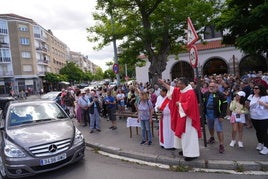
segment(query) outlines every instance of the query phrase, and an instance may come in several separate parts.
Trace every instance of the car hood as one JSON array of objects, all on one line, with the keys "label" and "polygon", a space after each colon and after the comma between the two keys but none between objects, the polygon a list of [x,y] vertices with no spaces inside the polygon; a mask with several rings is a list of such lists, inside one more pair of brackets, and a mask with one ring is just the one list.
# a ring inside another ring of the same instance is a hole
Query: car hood
[{"label": "car hood", "polygon": [[7,134],[14,142],[15,143],[20,146],[27,149],[28,147],[42,144],[49,143],[65,139],[70,138],[72,139],[74,135],[74,126],[71,120],[61,120],[59,121],[52,121],[33,125],[29,125],[21,126],[17,128],[8,129]]}]

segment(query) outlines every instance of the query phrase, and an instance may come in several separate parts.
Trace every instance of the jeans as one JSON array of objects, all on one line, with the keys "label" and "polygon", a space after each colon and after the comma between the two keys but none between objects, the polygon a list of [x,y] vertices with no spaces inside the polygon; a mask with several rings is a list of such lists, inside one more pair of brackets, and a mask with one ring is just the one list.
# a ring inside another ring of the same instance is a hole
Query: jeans
[{"label": "jeans", "polygon": [[146,132],[148,132],[148,141],[152,141],[152,136],[150,128],[150,121],[148,120],[141,120],[140,123],[141,123],[142,137],[142,141],[146,141]]},{"label": "jeans", "polygon": [[95,129],[93,128],[100,129],[100,115],[97,108],[94,108],[94,112],[92,115],[90,112],[90,129]]}]

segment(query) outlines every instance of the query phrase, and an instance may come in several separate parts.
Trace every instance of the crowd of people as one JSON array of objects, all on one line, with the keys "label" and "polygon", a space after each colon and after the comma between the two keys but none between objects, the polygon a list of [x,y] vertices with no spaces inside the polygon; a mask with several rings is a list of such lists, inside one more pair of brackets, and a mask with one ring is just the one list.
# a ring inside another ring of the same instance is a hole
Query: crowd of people
[{"label": "crowd of people", "polygon": [[[184,156],[186,161],[190,161],[199,157],[199,140],[202,136],[201,129],[201,120],[204,118],[209,130],[209,135],[208,144],[213,144],[218,140],[219,146],[218,150],[220,154],[225,152],[225,145],[223,125],[223,120],[229,120],[232,131],[231,137],[229,145],[234,148],[237,143],[239,148],[244,148],[243,133],[243,129],[255,127],[256,135],[256,148],[260,154],[268,155],[268,97],[267,93],[268,81],[268,74],[263,74],[249,73],[239,77],[228,74],[204,76],[192,81],[183,77],[172,80],[159,79],[157,84],[153,85],[148,82],[144,84],[135,82],[129,85],[125,84],[113,87],[103,86],[89,90],[81,90],[77,88],[62,89],[61,104],[66,111],[71,115],[75,116],[77,120],[80,124],[85,126],[89,125],[90,133],[96,132],[101,132],[100,119],[101,117],[105,118],[111,122],[111,130],[117,130],[116,119],[116,111],[121,113],[127,110],[137,114],[137,121],[140,122],[142,131],[141,145],[147,144],[152,145],[152,135],[150,129],[154,113],[159,113],[159,145],[165,149],[180,149],[179,154]],[[215,132],[217,136],[216,140]]]}]

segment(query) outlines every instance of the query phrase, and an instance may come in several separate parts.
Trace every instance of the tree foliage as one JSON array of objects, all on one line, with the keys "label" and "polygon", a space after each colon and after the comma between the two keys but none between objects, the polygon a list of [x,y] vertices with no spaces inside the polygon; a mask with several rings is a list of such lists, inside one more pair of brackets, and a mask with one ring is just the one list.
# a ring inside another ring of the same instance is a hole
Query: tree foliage
[{"label": "tree foliage", "polygon": [[66,81],[68,80],[66,75],[64,75],[52,73],[47,72],[45,75],[44,79],[49,82],[52,83],[57,83],[61,81]]},{"label": "tree foliage", "polygon": [[84,73],[74,62],[67,62],[65,66],[64,67],[60,69],[59,73],[63,75],[66,75],[69,81],[72,82],[80,82],[83,77]]},{"label": "tree foliage", "polygon": [[264,0],[226,0],[225,5],[220,16],[215,20],[216,27],[220,30],[227,30],[228,33],[224,35],[223,39],[223,43],[228,44],[232,44],[247,53],[252,54],[258,54],[267,53],[268,41],[268,1]]},{"label": "tree foliage", "polygon": [[177,54],[183,50],[185,50],[185,39],[186,19],[190,16],[197,30],[207,25],[217,12],[217,6],[220,1],[215,0],[211,1],[203,0],[130,0],[98,0],[96,9],[99,10],[93,14],[94,18],[97,21],[96,25],[88,28],[88,33],[90,33],[88,40],[92,42],[99,42],[95,49],[100,49],[109,44],[115,39],[120,41],[120,48],[123,49],[120,55],[120,59],[122,59],[122,63],[126,63],[130,65],[134,65],[142,60],[138,58],[141,54],[146,56],[150,63],[149,72],[153,78],[153,83],[156,82],[158,77],[161,77],[162,72],[166,69],[167,59],[168,55],[173,54]]},{"label": "tree foliage", "polygon": [[96,71],[93,76],[94,81],[95,80],[99,80],[103,79],[103,75],[104,77],[102,69],[99,67],[96,69]]},{"label": "tree foliage", "polygon": [[114,72],[112,71],[114,70],[109,69],[105,71],[103,75],[103,78],[106,79],[110,79],[112,82],[116,77],[116,76]]}]

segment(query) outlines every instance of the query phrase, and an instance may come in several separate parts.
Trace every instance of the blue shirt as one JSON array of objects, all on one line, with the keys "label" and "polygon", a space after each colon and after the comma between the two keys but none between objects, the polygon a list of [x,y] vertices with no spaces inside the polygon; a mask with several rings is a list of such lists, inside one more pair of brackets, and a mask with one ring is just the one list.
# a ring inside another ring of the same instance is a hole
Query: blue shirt
[{"label": "blue shirt", "polygon": [[112,96],[108,96],[104,98],[104,101],[108,107],[110,109],[116,107],[116,104],[108,104],[105,102],[113,103],[115,102],[115,98]]},{"label": "blue shirt", "polygon": [[206,111],[207,109],[206,115],[207,119],[214,119],[215,118],[214,113],[213,98],[213,94],[210,94],[208,98],[208,101],[206,107]]}]

